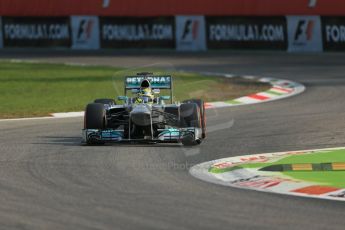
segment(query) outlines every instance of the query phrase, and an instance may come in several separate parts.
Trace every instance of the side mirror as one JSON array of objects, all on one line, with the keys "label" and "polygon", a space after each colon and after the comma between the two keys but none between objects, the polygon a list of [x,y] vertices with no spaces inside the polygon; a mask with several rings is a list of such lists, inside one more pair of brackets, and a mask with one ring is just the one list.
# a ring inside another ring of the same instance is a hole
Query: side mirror
[{"label": "side mirror", "polygon": [[128,97],[126,96],[118,96],[118,100],[123,101],[127,101]]},{"label": "side mirror", "polygon": [[170,100],[170,96],[160,96],[160,99],[163,100]]}]

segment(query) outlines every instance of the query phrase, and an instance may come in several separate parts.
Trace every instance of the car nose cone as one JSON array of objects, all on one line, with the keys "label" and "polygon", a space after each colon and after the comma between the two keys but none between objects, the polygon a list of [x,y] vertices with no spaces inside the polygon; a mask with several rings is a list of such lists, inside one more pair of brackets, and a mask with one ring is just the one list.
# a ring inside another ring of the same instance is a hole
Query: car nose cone
[{"label": "car nose cone", "polygon": [[151,125],[151,110],[149,105],[143,104],[138,104],[140,105],[136,105],[130,113],[131,121],[135,124],[141,126],[146,126]]}]

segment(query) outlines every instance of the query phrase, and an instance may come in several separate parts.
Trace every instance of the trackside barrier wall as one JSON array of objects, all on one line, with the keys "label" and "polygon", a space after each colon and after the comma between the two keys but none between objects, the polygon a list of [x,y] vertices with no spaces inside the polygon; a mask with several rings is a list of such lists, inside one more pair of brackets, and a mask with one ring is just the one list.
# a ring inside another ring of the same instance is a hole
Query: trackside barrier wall
[{"label": "trackside barrier wall", "polygon": [[163,16],[149,17],[116,17],[85,15],[77,15],[68,17],[37,17],[27,16],[23,17],[7,16],[0,17],[0,48],[23,47],[38,47],[84,49],[91,49],[110,48],[121,49],[136,48],[175,49],[179,51],[203,51],[209,49],[248,49],[285,50],[289,52],[345,51],[345,16],[325,16],[303,15],[273,16],[214,16],[192,15]]},{"label": "trackside barrier wall", "polygon": [[228,15],[239,16],[273,16],[296,15],[312,15],[335,16],[344,15],[345,11],[345,0],[239,0],[164,0],[75,0],[0,0],[0,15],[5,16],[57,16],[84,15],[96,15],[104,17],[111,16],[134,17],[158,17],[176,15],[193,15],[224,16]]}]

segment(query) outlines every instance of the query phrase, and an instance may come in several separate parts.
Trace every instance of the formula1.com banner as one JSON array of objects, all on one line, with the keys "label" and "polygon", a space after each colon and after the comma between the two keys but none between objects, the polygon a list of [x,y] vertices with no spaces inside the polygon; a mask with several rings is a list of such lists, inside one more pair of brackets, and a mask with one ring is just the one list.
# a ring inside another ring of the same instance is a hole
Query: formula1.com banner
[{"label": "formula1.com banner", "polygon": [[171,49],[175,48],[175,22],[174,17],[100,17],[100,34],[101,48],[171,48]]},{"label": "formula1.com banner", "polygon": [[287,46],[287,34],[286,17],[220,17],[216,17],[206,17],[207,45],[209,49],[275,49],[286,50]]},{"label": "formula1.com banner", "polygon": [[324,51],[344,51],[345,49],[345,17],[339,17],[327,16],[321,18],[323,41],[323,47]]},{"label": "formula1.com banner", "polygon": [[71,42],[70,29],[70,22],[69,17],[2,17],[2,23],[3,39],[4,47],[70,47]]}]

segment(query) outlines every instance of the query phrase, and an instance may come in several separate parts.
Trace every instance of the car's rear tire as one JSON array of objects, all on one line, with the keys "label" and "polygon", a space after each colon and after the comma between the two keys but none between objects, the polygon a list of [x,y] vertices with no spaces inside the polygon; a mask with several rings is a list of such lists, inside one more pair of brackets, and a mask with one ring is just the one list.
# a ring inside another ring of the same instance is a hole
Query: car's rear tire
[{"label": "car's rear tire", "polygon": [[[90,103],[92,104],[88,104],[85,110],[84,123],[85,129],[105,129],[106,127],[106,112],[104,106],[104,104],[96,103]],[[104,144],[104,142],[95,140],[87,140],[87,144]]]},{"label": "car's rear tire", "polygon": [[94,100],[94,103],[98,103],[108,105],[112,106],[110,105],[116,105],[116,103],[114,99],[108,99],[104,98],[102,99],[98,99]]},{"label": "car's rear tire", "polygon": [[183,101],[183,103],[193,103],[197,104],[200,110],[201,123],[202,133],[202,138],[206,138],[206,120],[205,105],[204,101],[201,99],[191,99]]}]

